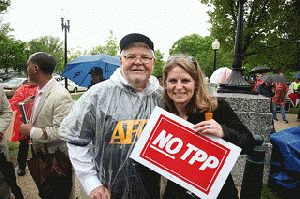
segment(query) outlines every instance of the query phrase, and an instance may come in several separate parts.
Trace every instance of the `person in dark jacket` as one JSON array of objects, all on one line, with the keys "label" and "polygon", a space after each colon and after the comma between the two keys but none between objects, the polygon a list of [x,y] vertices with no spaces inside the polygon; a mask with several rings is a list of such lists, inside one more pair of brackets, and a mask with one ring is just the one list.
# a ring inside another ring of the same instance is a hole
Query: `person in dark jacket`
[{"label": "person in dark jacket", "polygon": [[274,97],[275,93],[275,89],[274,85],[270,84],[270,83],[265,82],[257,86],[257,92],[262,95],[268,98],[270,98]]},{"label": "person in dark jacket", "polygon": [[93,67],[89,73],[90,75],[91,73],[91,82],[89,86],[88,85],[88,89],[92,86],[100,82],[105,81],[105,79],[103,77],[103,72],[102,68],[98,67]]},{"label": "person in dark jacket", "polygon": [[[164,77],[164,98],[167,111],[175,114],[188,121],[196,125],[194,127],[196,133],[216,136],[234,144],[242,148],[242,153],[247,153],[254,148],[254,138],[250,131],[245,127],[226,101],[221,98],[217,98],[212,96],[208,93],[203,73],[200,68],[194,57],[183,55],[178,55],[170,57],[165,65],[163,73]],[[197,198],[195,195],[179,185],[168,180],[166,187],[164,197],[166,199],[185,198]],[[234,184],[231,174],[230,173],[218,197],[219,198],[234,198],[238,199],[238,192]],[[206,121],[205,113],[212,113],[212,119]]]},{"label": "person in dark jacket", "polygon": [[273,85],[270,83],[264,82],[257,86],[256,90],[259,94],[264,96],[270,99],[270,112],[272,112],[272,97],[276,96],[275,95],[275,89],[274,85]]}]

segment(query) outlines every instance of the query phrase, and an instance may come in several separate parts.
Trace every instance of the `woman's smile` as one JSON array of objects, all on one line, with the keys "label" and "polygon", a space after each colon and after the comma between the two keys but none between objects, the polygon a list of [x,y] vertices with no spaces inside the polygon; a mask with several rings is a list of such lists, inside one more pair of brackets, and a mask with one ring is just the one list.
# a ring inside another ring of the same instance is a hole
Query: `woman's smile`
[{"label": "woman's smile", "polygon": [[187,104],[193,96],[194,94],[195,86],[195,82],[189,73],[188,73],[182,68],[178,66],[176,67],[175,67],[170,71],[166,80],[166,87],[168,96],[173,100],[175,105],[178,104]]}]

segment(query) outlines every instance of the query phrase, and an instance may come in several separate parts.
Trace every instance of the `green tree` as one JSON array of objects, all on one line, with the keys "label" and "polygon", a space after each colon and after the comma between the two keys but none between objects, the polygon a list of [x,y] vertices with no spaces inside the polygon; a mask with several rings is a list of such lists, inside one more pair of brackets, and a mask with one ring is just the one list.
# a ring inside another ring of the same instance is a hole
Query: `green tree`
[{"label": "green tree", "polygon": [[0,25],[1,23],[0,32],[0,40],[5,39],[7,37],[11,37],[13,36],[8,34],[13,31],[13,30],[14,29],[10,28],[10,24],[8,23],[2,23],[1,18],[0,21]]},{"label": "green tree", "polygon": [[11,1],[9,0],[0,0],[0,14],[4,13],[8,8],[11,4]]},{"label": "green tree", "polygon": [[68,63],[72,61],[76,58],[80,56],[86,56],[88,55],[88,51],[86,50],[85,49],[82,53],[81,49],[82,48],[78,46],[75,50],[75,48],[70,48],[72,49],[68,50],[68,57],[67,61]]},{"label": "green tree", "polygon": [[5,69],[7,73],[8,69],[9,68],[13,68],[20,71],[23,69],[26,64],[26,55],[25,51],[26,43],[21,41],[17,40],[11,35],[10,34],[13,30],[14,29],[10,28],[9,23],[4,23],[6,24],[1,24],[0,31],[0,67]]},{"label": "green tree", "polygon": [[[245,70],[248,71],[258,65],[265,65],[275,70],[281,70],[287,72],[294,71],[299,64],[299,34],[300,30],[299,21],[299,6],[295,0],[251,0],[244,3],[243,34],[243,42],[242,46],[243,66],[249,67]],[[223,49],[228,52],[233,50],[235,45],[235,40],[238,18],[238,1],[232,0],[199,0],[203,3],[209,6],[213,6],[214,10],[208,12],[210,18],[209,22],[212,24],[211,33],[212,37],[217,37]]]},{"label": "green tree", "polygon": [[31,55],[32,54],[38,52],[43,52],[51,54],[56,59],[56,63],[57,65],[55,71],[60,72],[62,72],[64,69],[64,49],[63,42],[61,42],[59,37],[48,36],[45,36],[37,38],[31,40],[28,44],[29,50]]},{"label": "green tree", "polygon": [[26,43],[19,40],[15,40],[14,38],[8,37],[4,40],[0,41],[1,54],[0,65],[1,63],[1,68],[5,68],[5,71],[8,71],[8,68],[14,68],[14,69],[19,71],[23,70],[26,65],[27,57],[25,51]]},{"label": "green tree", "polygon": [[157,50],[155,50],[155,56],[156,60],[153,72],[152,73],[153,76],[157,77],[158,75],[162,75],[163,73],[163,68],[165,64],[165,61],[163,60],[164,58],[164,53],[161,53],[159,49]]},{"label": "green tree", "polygon": [[[0,67],[6,69],[4,70],[8,71],[8,68],[13,68],[20,71],[26,66],[26,62],[27,58],[25,51],[26,43],[19,40],[15,40],[13,36],[9,34],[14,30],[11,28],[9,23],[2,23],[1,18],[0,20],[0,25],[1,23],[0,32]],[[1,14],[5,13],[8,8],[11,4],[11,0],[0,0],[0,14]]]},{"label": "green tree", "polygon": [[118,52],[119,48],[118,44],[117,43],[116,37],[113,35],[113,31],[111,29],[110,31],[110,35],[108,40],[106,40],[106,45],[104,46],[98,45],[100,46],[93,47],[91,51],[90,52],[91,55],[96,55],[105,54],[111,56],[116,56]]},{"label": "green tree", "polygon": [[27,43],[19,40],[15,40],[13,39],[11,43],[11,47],[12,51],[11,52],[12,56],[10,61],[11,67],[12,68],[16,71],[22,72],[20,71],[26,71],[27,67],[27,62],[28,56],[25,49],[26,49]]},{"label": "green tree", "polygon": [[1,61],[0,59],[1,67],[2,68],[6,68],[6,72],[8,67],[8,66],[6,62],[7,61],[7,57],[9,57],[9,52],[11,48],[9,44],[11,42],[12,36],[11,36],[7,34],[13,30],[10,28],[8,23],[4,24],[3,25],[0,21],[1,25],[0,30],[0,55]]},{"label": "green tree", "polygon": [[[214,52],[212,49],[211,45],[215,38],[210,36],[203,37],[197,34],[193,34],[191,35],[182,37],[172,45],[172,47],[169,51],[170,56],[171,55],[178,54],[183,54],[195,57],[200,66],[202,70],[206,75],[206,76],[210,76],[212,72],[213,62],[214,56]],[[232,56],[231,57],[231,59],[227,59],[229,58],[227,57],[233,54],[232,53],[232,51],[227,52],[223,50],[222,51],[222,46],[218,52],[217,57],[216,68],[225,67],[229,67],[232,62]]]}]

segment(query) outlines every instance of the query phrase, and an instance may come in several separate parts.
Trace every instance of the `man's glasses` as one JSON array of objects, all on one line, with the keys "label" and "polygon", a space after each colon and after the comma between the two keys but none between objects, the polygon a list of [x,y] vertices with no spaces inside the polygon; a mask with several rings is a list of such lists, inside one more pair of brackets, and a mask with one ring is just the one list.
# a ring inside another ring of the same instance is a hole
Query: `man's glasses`
[{"label": "man's glasses", "polygon": [[145,64],[147,64],[151,63],[151,61],[153,58],[154,57],[144,56],[128,55],[127,56],[123,56],[127,62],[133,63],[134,62],[138,59],[140,59],[141,62]]}]

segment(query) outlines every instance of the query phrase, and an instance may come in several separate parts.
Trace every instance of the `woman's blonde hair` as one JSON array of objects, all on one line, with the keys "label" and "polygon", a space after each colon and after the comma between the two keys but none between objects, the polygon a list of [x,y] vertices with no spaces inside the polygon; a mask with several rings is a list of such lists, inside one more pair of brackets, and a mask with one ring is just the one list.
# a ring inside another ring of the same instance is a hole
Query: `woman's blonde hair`
[{"label": "woman's blonde hair", "polygon": [[213,112],[217,107],[217,98],[209,94],[208,91],[205,80],[205,77],[199,65],[194,57],[181,54],[180,55],[176,55],[169,58],[166,63],[163,70],[163,80],[165,89],[164,94],[164,98],[166,105],[166,110],[172,113],[178,114],[177,110],[172,99],[170,99],[167,93],[166,84],[166,80],[170,71],[174,68],[178,66],[180,67],[189,73],[195,82],[195,88],[194,95],[186,107],[186,114],[198,112]]}]

